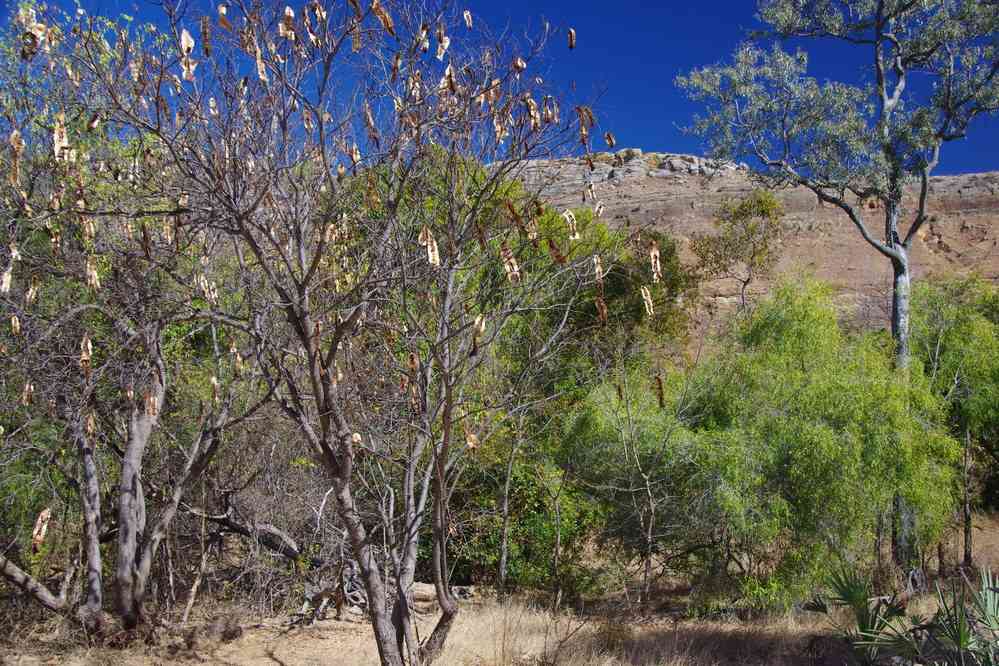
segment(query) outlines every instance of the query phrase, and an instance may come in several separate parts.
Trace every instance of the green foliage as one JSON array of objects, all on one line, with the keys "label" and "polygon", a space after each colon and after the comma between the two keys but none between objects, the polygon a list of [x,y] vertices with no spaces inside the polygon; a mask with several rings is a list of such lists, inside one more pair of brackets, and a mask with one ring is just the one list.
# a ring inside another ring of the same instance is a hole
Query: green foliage
[{"label": "green foliage", "polygon": [[932,391],[944,401],[954,435],[962,439],[966,433],[974,440],[981,443],[985,455],[983,500],[991,507],[999,506],[999,468],[994,463],[999,462],[999,319],[996,304],[999,300],[999,289],[980,279],[972,278],[920,284],[914,289],[913,352],[924,364]]},{"label": "green foliage", "polygon": [[780,257],[780,226],[783,215],[783,206],[773,194],[765,190],[756,190],[745,198],[725,204],[715,217],[716,234],[695,234],[691,241],[691,249],[697,255],[700,269],[707,277],[736,279],[740,284],[743,302],[745,306],[746,289],[755,279],[768,277]]},{"label": "green foliage", "polygon": [[718,353],[692,370],[664,372],[663,406],[659,405],[650,371],[639,362],[592,391],[578,409],[565,439],[573,444],[569,452],[591,491],[609,511],[603,537],[636,556],[643,552],[645,531],[651,523],[657,536],[652,552],[671,569],[705,580],[734,575],[747,607],[784,607],[808,594],[840,558],[860,559],[870,552],[873,527],[896,493],[901,493],[919,513],[922,543],[930,543],[943,528],[953,504],[951,477],[958,446],[945,429],[943,408],[917,370],[906,381],[893,368],[890,354],[875,336],[852,337],[840,329],[827,287],[807,281],[799,285],[782,284],[722,341]]}]

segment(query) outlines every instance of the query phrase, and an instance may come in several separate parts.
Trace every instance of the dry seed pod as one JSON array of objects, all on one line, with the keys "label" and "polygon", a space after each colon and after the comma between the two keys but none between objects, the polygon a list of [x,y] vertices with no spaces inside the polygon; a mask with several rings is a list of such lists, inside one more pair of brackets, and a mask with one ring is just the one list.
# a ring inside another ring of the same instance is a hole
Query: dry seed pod
[{"label": "dry seed pod", "polygon": [[28,406],[32,403],[33,399],[34,391],[34,387],[32,383],[26,382],[23,388],[21,398],[21,406]]},{"label": "dry seed pod", "polygon": [[598,318],[601,324],[602,325],[606,325],[608,321],[608,309],[603,297],[599,295],[595,297],[595,303],[597,310]]},{"label": "dry seed pod", "polygon": [[513,60],[512,67],[517,74],[519,74],[526,70],[527,66],[526,61],[522,57],[518,56]]},{"label": "dry seed pod", "polygon": [[568,48],[571,50],[575,48],[576,44],[576,32],[574,28],[570,28],[568,31]]},{"label": "dry seed pod", "polygon": [[384,7],[380,4],[379,0],[372,0],[371,6],[371,10],[379,20],[385,32],[394,37],[397,36],[394,27],[394,23],[390,15]]},{"label": "dry seed pod", "polygon": [[475,433],[468,427],[467,423],[463,422],[462,425],[466,442],[466,446],[471,450],[478,448],[479,443],[479,439]]},{"label": "dry seed pod", "polygon": [[39,290],[39,282],[37,277],[32,277],[29,287],[25,294],[25,301],[28,306],[32,305],[37,298]]},{"label": "dry seed pod", "polygon": [[566,208],[561,215],[565,220],[569,229],[569,240],[578,240],[580,237],[577,228],[577,221],[572,211]]},{"label": "dry seed pod", "polygon": [[38,554],[41,548],[44,544],[51,516],[51,509],[47,507],[39,513],[32,534],[32,553]]},{"label": "dry seed pod", "polygon": [[547,243],[551,257],[556,264],[563,265],[567,264],[567,258],[562,253],[553,239],[548,238]]},{"label": "dry seed pod", "polygon": [[598,202],[594,210],[594,215],[596,219],[600,219],[604,211],[604,205],[602,202]]},{"label": "dry seed pod", "polygon": [[463,17],[465,24],[468,29],[472,29],[473,25],[473,18],[471,12],[467,9],[463,11]]},{"label": "dry seed pod", "polygon": [[195,42],[189,32],[183,28],[180,40],[181,62],[183,73],[183,79],[189,81],[195,81],[194,73],[197,63],[190,56],[195,46]]},{"label": "dry seed pod", "polygon": [[210,383],[212,388],[212,402],[217,405],[219,404],[220,400],[220,388],[219,381],[217,377],[213,375],[210,379]]},{"label": "dry seed pod", "polygon": [[595,276],[595,280],[599,288],[602,292],[604,273],[601,258],[599,255],[594,255],[593,260]]},{"label": "dry seed pod", "polygon": [[10,327],[12,336],[16,337],[21,335],[21,324],[19,319],[16,314],[10,316]]},{"label": "dry seed pod", "polygon": [[420,245],[426,247],[428,262],[431,266],[440,267],[440,258],[437,243],[428,225],[424,225],[422,228],[418,238]]},{"label": "dry seed pod", "polygon": [[654,239],[652,239],[649,244],[649,252],[652,274],[653,272],[653,283],[659,283],[662,278],[662,273],[660,261],[660,252],[658,242]]},{"label": "dry seed pod", "polygon": [[641,293],[647,314],[651,317],[655,314],[653,301],[650,290],[647,286],[641,286]]},{"label": "dry seed pod", "polygon": [[439,41],[436,53],[436,58],[442,62],[448,49],[450,44],[450,36],[443,36],[443,38]]},{"label": "dry seed pod", "polygon": [[91,362],[93,350],[92,342],[88,333],[85,333],[81,341],[81,348],[79,360],[80,367],[83,372],[86,379],[89,380],[91,372]]},{"label": "dry seed pod", "polygon": [[294,21],[295,15],[294,10],[287,5],[284,10],[284,14],[278,25],[278,32],[279,36],[290,41],[295,41],[296,37],[294,27]]},{"label": "dry seed pod", "polygon": [[217,5],[218,19],[219,26],[228,31],[232,31],[233,27],[229,21],[227,17],[227,6],[225,4],[221,4]]},{"label": "dry seed pod", "polygon": [[96,422],[94,413],[90,412],[87,416],[85,420],[84,427],[85,433],[92,438],[96,431]]},{"label": "dry seed pod", "polygon": [[57,161],[66,159],[69,147],[68,133],[65,124],[65,112],[60,112],[55,115],[53,134],[53,147],[54,155]]},{"label": "dry seed pod", "polygon": [[0,295],[8,295],[11,289],[12,277],[12,271],[13,267],[11,264],[0,277]]},{"label": "dry seed pod", "polygon": [[206,57],[210,57],[212,53],[211,28],[211,23],[208,16],[202,16],[200,23],[201,32],[201,36],[203,44],[203,52]]},{"label": "dry seed pod", "polygon": [[501,244],[501,254],[505,271],[508,279],[510,283],[516,285],[521,281],[521,273],[516,258],[505,240]]},{"label": "dry seed pod", "polygon": [[616,144],[616,140],[614,135],[609,131],[604,134],[604,138],[606,143],[609,148],[613,149]]},{"label": "dry seed pod", "polygon": [[665,405],[664,387],[663,382],[661,375],[657,374],[655,377],[657,398],[660,409],[664,409]]},{"label": "dry seed pod", "polygon": [[158,412],[158,408],[155,397],[151,391],[147,390],[144,396],[144,407],[145,415],[149,417],[155,417]]}]

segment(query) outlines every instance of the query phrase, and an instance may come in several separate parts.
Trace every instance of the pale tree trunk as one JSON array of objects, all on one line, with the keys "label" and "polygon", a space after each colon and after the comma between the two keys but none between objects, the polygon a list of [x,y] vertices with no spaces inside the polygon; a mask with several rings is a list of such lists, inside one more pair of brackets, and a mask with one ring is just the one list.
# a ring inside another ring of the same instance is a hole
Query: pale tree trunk
[{"label": "pale tree trunk", "polygon": [[61,612],[66,609],[68,602],[68,590],[76,568],[76,562],[65,572],[62,584],[58,594],[54,593],[42,583],[23,570],[0,553],[0,575],[12,585],[20,589],[43,607],[54,612]]},{"label": "pale tree trunk", "polygon": [[[900,238],[899,228],[902,200],[902,190],[899,182],[893,182],[889,189],[890,195],[886,202],[885,221],[886,245],[897,254],[891,258],[893,274],[891,329],[894,346],[894,363],[897,371],[901,373],[904,381],[908,381],[907,374],[910,361],[910,338],[911,273],[907,248]],[[900,494],[896,493],[894,500],[894,513],[892,535],[892,550],[894,562],[904,568],[912,567],[917,560],[915,539],[916,529],[916,518],[913,510]]]},{"label": "pale tree trunk", "polygon": [[507,584],[509,549],[510,519],[510,494],[512,483],[512,476],[516,456],[522,443],[523,421],[523,415],[519,420],[517,437],[508,458],[501,501],[501,509],[502,521],[499,566],[499,589],[504,593],[507,589]]},{"label": "pale tree trunk", "polygon": [[344,524],[360,569],[367,593],[369,612],[382,666],[404,666],[404,661],[397,644],[394,628],[386,606],[386,590],[373,548],[370,542],[350,489],[349,478],[349,466],[343,476],[338,476],[333,479],[337,501],[337,512]]},{"label": "pale tree trunk", "polygon": [[101,503],[98,473],[93,442],[87,436],[78,419],[74,421],[73,429],[82,471],[82,481],[80,485],[81,506],[84,520],[84,554],[86,565],[86,588],[83,602],[77,611],[77,617],[88,631],[99,632],[103,629],[103,566],[100,545],[101,515]]},{"label": "pale tree trunk", "polygon": [[128,435],[122,463],[118,503],[118,557],[115,575],[116,604],[124,629],[131,630],[143,621],[143,603],[148,573],[140,570],[140,555],[146,528],[146,510],[142,474],[143,457],[162,408],[165,394],[165,380],[163,366],[161,362],[153,371],[150,388],[140,404],[133,405],[128,427]]}]

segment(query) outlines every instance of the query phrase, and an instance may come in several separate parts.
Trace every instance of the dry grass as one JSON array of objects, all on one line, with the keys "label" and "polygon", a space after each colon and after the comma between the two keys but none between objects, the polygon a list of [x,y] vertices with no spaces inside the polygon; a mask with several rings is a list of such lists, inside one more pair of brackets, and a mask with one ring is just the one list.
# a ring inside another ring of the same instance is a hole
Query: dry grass
[{"label": "dry grass", "polygon": [[441,663],[467,666],[524,666],[528,665],[597,666],[700,666],[736,664],[840,664],[845,656],[837,642],[827,636],[827,629],[818,619],[791,616],[775,620],[745,623],[690,621],[581,618],[567,615],[552,615],[515,601],[488,604],[462,615],[450,639]]},{"label": "dry grass", "polygon": [[[833,636],[824,617],[808,614],[747,622],[729,621],[678,620],[678,615],[634,617],[603,609],[595,615],[553,614],[523,599],[485,600],[465,605],[454,626],[439,664],[446,666],[691,666],[841,664],[848,660],[842,643]],[[71,623],[53,619],[23,624],[0,640],[0,664],[141,665],[184,663],[263,665],[377,664],[377,655],[368,624],[359,616],[348,621],[324,621],[310,627],[288,628],[286,618],[250,619],[242,609],[201,605],[208,614],[182,631],[162,633],[146,644],[136,640],[127,649],[85,648]],[[999,516],[976,518],[975,545],[977,565],[999,571]],[[225,643],[210,629],[220,618],[237,612],[245,632],[239,639]],[[933,594],[911,600],[908,611],[928,615],[936,609]],[[428,635],[436,618],[432,614],[420,617],[420,635]]]}]

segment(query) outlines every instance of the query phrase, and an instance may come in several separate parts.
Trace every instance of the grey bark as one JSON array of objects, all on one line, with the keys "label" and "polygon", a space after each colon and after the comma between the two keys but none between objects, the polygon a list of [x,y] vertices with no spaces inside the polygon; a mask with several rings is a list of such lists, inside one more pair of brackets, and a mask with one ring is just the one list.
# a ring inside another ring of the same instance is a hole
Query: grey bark
[{"label": "grey bark", "polygon": [[82,471],[82,482],[79,486],[84,524],[83,546],[86,570],[86,577],[84,601],[77,610],[77,617],[88,631],[99,632],[103,629],[103,565],[100,547],[101,519],[101,503],[98,473],[93,442],[87,436],[80,422],[76,419],[73,426],[73,434],[76,444]]}]

